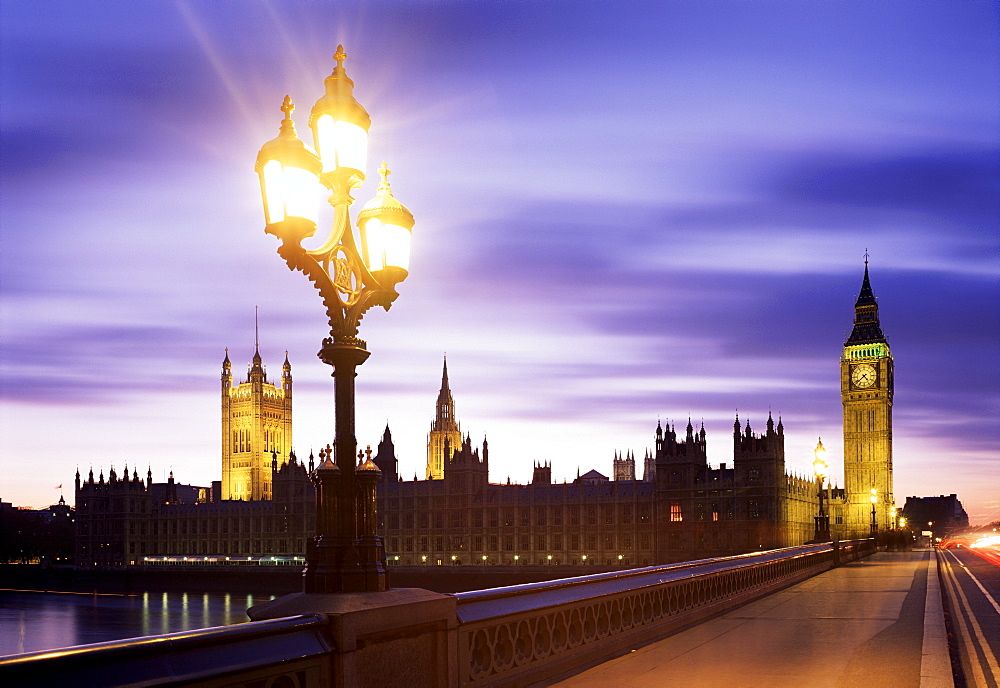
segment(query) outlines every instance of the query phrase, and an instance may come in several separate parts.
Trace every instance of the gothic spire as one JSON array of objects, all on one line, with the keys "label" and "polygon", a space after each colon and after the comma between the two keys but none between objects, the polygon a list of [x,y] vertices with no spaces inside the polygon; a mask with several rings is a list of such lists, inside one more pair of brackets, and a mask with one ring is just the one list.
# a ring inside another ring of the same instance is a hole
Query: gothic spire
[{"label": "gothic spire", "polygon": [[255,349],[254,362],[260,362],[259,345],[259,329],[258,314],[259,306],[255,306]]},{"label": "gothic spire", "polygon": [[447,358],[445,354],[443,362],[443,367],[442,380],[441,391],[442,393],[446,391],[450,392],[447,367]]},{"label": "gothic spire", "polygon": [[877,302],[874,296],[869,277],[867,251],[865,257],[865,265],[863,281],[855,306],[855,315],[853,331],[844,346],[878,343],[885,343],[886,339],[880,327]]},{"label": "gothic spire", "polygon": [[267,382],[267,378],[265,369],[263,365],[261,356],[259,352],[259,331],[257,310],[259,307],[255,306],[255,350],[252,362],[248,368],[248,376],[247,381],[249,382],[257,378]]}]

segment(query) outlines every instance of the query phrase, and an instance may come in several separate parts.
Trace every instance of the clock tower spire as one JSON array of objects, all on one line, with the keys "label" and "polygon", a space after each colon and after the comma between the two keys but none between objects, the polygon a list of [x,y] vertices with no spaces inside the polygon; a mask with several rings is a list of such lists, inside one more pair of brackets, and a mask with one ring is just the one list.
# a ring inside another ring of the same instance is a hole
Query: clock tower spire
[{"label": "clock tower spire", "polygon": [[852,332],[845,345],[879,343],[887,343],[879,323],[878,306],[871,287],[869,276],[867,254],[866,255],[864,276],[861,289],[855,304],[855,318]]},{"label": "clock tower spire", "polygon": [[841,390],[843,413],[845,489],[848,503],[843,536],[865,536],[871,531],[871,509],[874,499],[877,529],[894,528],[892,520],[894,512],[892,448],[893,363],[888,343],[880,325],[878,306],[870,282],[866,251],[864,277],[856,303],[853,330],[845,342],[841,362]]}]

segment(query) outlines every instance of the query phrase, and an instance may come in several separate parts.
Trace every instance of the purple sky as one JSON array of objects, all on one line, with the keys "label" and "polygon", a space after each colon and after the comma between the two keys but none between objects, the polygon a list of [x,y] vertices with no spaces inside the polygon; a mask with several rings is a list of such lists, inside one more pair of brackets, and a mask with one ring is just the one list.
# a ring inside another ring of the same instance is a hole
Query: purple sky
[{"label": "purple sky", "polygon": [[994,2],[426,2],[11,2],[0,4],[2,128],[0,359],[0,499],[40,507],[57,499],[60,482],[71,500],[74,469],[151,465],[158,481],[170,470],[184,483],[206,484],[220,476],[218,375],[226,346],[238,372],[252,356],[254,305],[260,305],[261,353],[275,374],[288,348],[295,381],[295,446],[300,456],[332,440],[332,382],[315,355],[326,329],[321,301],[301,274],[288,272],[264,226],[253,160],[261,144],[277,134],[282,96],[293,96],[300,134],[341,41],[357,97],[372,116],[369,181],[355,194],[361,204],[374,194],[377,161],[389,160],[394,193],[416,216],[412,270],[391,313],[370,312],[361,329],[373,355],[358,376],[358,439],[374,445],[388,420],[404,475],[424,474],[426,443],[445,350],[460,421],[476,442],[490,439],[492,480],[527,480],[533,460],[551,460],[556,480],[594,467],[609,475],[614,451],[646,452],[658,419],[705,421],[712,463],[731,461],[731,427],[736,408],[759,432],[770,409],[785,419],[787,466],[807,474],[817,436],[823,436],[838,477],[842,448],[838,361],[869,249],[872,283],[896,363],[894,430],[896,499],[956,492],[975,522],[1000,518],[1000,114],[1000,31]]}]

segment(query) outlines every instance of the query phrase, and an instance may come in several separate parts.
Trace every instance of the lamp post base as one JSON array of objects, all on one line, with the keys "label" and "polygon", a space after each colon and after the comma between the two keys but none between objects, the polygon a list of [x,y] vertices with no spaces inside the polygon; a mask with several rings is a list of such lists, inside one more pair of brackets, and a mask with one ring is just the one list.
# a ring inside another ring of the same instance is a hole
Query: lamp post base
[{"label": "lamp post base", "polygon": [[358,549],[354,542],[334,537],[317,537],[307,543],[306,566],[303,571],[303,591],[307,593],[370,592],[386,590],[386,587],[370,587],[367,575],[362,565]]},{"label": "lamp post base", "polygon": [[815,524],[814,539],[813,540],[823,542],[832,540],[831,539],[829,524],[829,516],[822,515],[814,517]]},{"label": "lamp post base", "polygon": [[386,565],[385,551],[381,537],[375,535],[361,537],[358,547],[361,558],[361,565],[366,591],[384,591],[390,589],[388,571]]},{"label": "lamp post base", "polygon": [[317,535],[307,546],[307,563],[303,573],[303,589],[305,593],[332,593],[381,592],[390,589],[382,539],[376,535],[375,484],[378,479],[378,468],[369,461],[359,467],[356,463],[355,413],[354,382],[357,369],[369,356],[363,341],[349,337],[341,340],[326,339],[318,357],[332,367],[335,384],[335,450],[336,466],[323,464],[317,469]]}]

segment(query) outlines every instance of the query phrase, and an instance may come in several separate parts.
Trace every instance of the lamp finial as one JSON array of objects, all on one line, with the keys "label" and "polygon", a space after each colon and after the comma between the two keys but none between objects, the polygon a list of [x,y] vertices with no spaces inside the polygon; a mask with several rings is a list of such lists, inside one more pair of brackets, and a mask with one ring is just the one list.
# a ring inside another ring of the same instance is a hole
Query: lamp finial
[{"label": "lamp finial", "polygon": [[295,110],[295,106],[288,94],[284,98],[283,103],[280,109],[284,113],[284,117],[281,123],[280,131],[281,135],[288,136],[297,136],[293,121],[291,118],[291,113]]},{"label": "lamp finial", "polygon": [[377,171],[380,177],[379,191],[385,191],[389,190],[389,186],[388,177],[391,173],[387,165],[387,161],[383,161]]},{"label": "lamp finial", "polygon": [[337,62],[337,69],[343,69],[343,63],[346,59],[347,55],[342,44],[338,44],[337,51],[333,57]]}]

